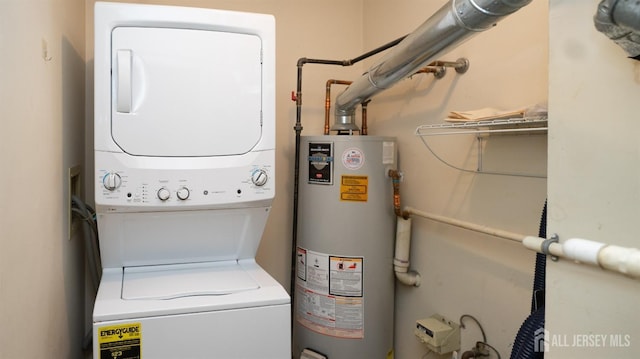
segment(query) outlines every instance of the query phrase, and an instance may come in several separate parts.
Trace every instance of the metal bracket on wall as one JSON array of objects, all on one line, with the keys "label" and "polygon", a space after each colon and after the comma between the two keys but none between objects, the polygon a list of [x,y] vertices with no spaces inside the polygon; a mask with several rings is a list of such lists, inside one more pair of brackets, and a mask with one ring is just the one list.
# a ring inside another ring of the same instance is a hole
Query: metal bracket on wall
[{"label": "metal bracket on wall", "polygon": [[466,73],[469,68],[470,63],[468,59],[464,58],[459,58],[455,61],[435,61],[429,64],[425,67],[415,72],[414,75],[424,73],[432,73],[436,79],[440,79],[444,77],[446,73],[448,67],[454,68],[458,74],[462,74]]},{"label": "metal bracket on wall", "polygon": [[558,243],[559,241],[559,236],[555,233],[551,235],[551,237],[543,241],[541,245],[541,250],[544,254],[549,256],[551,260],[555,262],[559,260],[559,258],[558,257],[553,255],[549,252],[549,248],[552,243]]}]

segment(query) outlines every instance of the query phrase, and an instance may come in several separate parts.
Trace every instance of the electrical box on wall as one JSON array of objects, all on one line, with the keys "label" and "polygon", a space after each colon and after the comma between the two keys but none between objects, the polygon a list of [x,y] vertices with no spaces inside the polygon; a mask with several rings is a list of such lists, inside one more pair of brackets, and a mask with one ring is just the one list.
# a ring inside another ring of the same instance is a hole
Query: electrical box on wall
[{"label": "electrical box on wall", "polygon": [[451,321],[438,314],[435,314],[429,318],[417,320],[414,333],[419,340],[430,350],[439,354],[444,354],[460,349],[460,331],[459,324]]}]

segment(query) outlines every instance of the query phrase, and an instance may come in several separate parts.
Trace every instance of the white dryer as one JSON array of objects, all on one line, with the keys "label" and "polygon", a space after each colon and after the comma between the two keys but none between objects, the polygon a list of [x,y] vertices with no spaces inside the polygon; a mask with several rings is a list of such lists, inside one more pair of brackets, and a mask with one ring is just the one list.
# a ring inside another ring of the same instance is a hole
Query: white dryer
[{"label": "white dryer", "polygon": [[275,190],[275,20],[269,15],[180,7],[99,2],[95,4],[95,197],[103,272],[93,313],[94,359],[157,358],[290,358],[290,299],[285,289],[256,263],[254,258],[268,217]]}]

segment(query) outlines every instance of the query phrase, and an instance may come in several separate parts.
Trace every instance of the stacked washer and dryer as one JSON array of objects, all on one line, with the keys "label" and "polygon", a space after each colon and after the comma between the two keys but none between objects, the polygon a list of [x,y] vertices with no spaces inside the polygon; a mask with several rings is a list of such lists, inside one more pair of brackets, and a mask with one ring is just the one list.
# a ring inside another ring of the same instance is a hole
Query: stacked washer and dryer
[{"label": "stacked washer and dryer", "polygon": [[291,356],[290,298],[285,289],[254,261],[275,192],[275,20],[269,15],[180,7],[110,3],[95,3],[95,196],[103,271],[93,315],[94,358],[285,358]]}]

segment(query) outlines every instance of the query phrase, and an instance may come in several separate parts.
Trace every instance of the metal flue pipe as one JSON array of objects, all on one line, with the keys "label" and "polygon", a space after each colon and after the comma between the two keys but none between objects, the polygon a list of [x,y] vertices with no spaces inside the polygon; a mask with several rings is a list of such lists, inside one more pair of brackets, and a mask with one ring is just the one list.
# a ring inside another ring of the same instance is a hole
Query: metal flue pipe
[{"label": "metal flue pipe", "polygon": [[343,127],[354,123],[356,107],[380,92],[390,87],[400,80],[407,77],[426,65],[434,58],[441,55],[446,51],[456,46],[476,33],[489,29],[503,18],[515,12],[532,1],[530,0],[451,0],[414,31],[405,38],[380,60],[336,98],[335,117],[336,126]]}]

